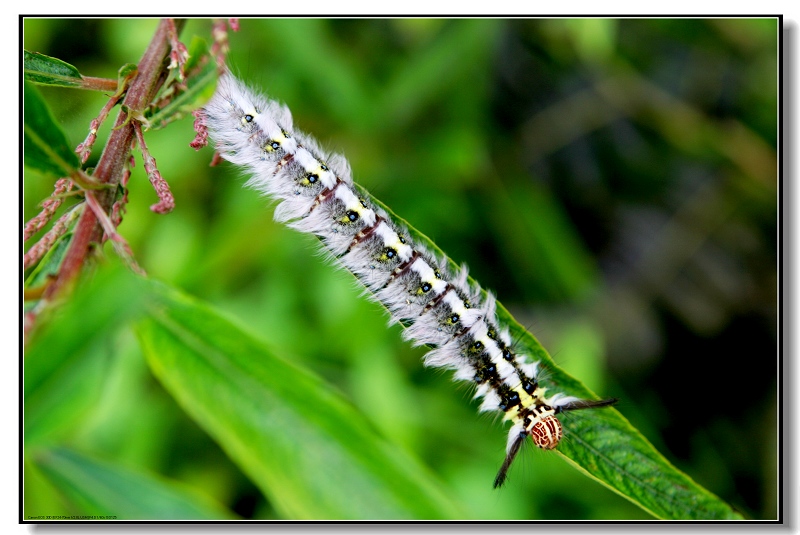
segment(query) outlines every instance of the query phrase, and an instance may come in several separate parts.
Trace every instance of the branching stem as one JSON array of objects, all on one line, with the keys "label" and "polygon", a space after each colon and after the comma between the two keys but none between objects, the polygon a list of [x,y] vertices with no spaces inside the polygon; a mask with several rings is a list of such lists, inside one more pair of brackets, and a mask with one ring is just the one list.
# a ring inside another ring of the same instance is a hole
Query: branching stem
[{"label": "branching stem", "polygon": [[[170,53],[172,49],[170,41],[170,23],[162,19],[153,38],[138,65],[138,74],[131,82],[123,103],[128,110],[143,110],[151,102],[159,88],[167,78]],[[104,230],[100,224],[95,210],[84,210],[76,226],[73,237],[56,279],[47,289],[44,296],[47,300],[69,285],[80,272],[90,252],[91,244],[101,242]],[[118,116],[106,146],[95,170],[93,176],[99,182],[115,186],[120,182],[126,163],[130,157],[131,147],[134,137],[134,129],[132,124],[124,125],[129,114],[121,112]],[[109,213],[115,200],[116,188],[95,192],[95,198],[99,207],[105,214]],[[185,20],[176,20],[173,27],[179,32],[185,24]]]}]

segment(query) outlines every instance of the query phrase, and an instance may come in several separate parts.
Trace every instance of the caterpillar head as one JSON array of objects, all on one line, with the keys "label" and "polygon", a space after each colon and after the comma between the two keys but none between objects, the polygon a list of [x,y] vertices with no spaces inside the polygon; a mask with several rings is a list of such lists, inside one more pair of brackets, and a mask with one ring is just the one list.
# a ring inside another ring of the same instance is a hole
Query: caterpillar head
[{"label": "caterpillar head", "polygon": [[293,153],[296,149],[296,142],[292,137],[292,119],[288,108],[253,92],[227,72],[220,77],[215,94],[204,108],[205,120],[216,149],[224,159],[240,165],[250,165],[260,159],[279,159],[287,150]]},{"label": "caterpillar head", "polygon": [[532,440],[537,447],[547,450],[555,449],[563,436],[563,428],[561,422],[553,415],[547,415],[540,419],[533,424],[528,432]]},{"label": "caterpillar head", "polygon": [[494,488],[502,486],[506,479],[508,471],[512,463],[520,449],[526,436],[530,436],[535,445],[541,449],[550,450],[555,449],[563,437],[563,427],[556,415],[566,411],[609,406],[617,402],[616,398],[595,401],[555,395],[548,402],[552,405],[537,405],[528,409],[528,414],[518,416],[523,419],[511,428],[505,459],[494,481]]}]

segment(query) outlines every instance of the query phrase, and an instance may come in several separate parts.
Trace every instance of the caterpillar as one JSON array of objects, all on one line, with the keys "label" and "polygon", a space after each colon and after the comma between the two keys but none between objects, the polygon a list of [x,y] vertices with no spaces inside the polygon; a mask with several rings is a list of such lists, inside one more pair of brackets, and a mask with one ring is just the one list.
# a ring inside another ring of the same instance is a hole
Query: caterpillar
[{"label": "caterpillar", "polygon": [[289,108],[252,91],[227,71],[220,78],[216,92],[199,115],[220,157],[241,167],[250,175],[246,185],[279,202],[273,218],[299,231],[316,235],[326,256],[355,275],[372,298],[380,302],[390,313],[390,323],[400,322],[406,327],[402,336],[414,344],[432,348],[424,357],[424,365],[452,370],[455,379],[475,384],[475,398],[481,398],[480,411],[500,411],[511,424],[506,445],[506,455],[494,481],[495,489],[504,483],[511,465],[528,435],[539,449],[556,449],[564,433],[558,415],[568,411],[613,405],[617,399],[585,400],[559,393],[549,396],[538,381],[539,363],[513,351],[510,335],[497,321],[495,297],[470,281],[466,266],[454,270],[448,261],[413,241],[408,230],[392,218],[353,182],[351,169],[343,155],[326,153],[313,138],[295,129]]}]

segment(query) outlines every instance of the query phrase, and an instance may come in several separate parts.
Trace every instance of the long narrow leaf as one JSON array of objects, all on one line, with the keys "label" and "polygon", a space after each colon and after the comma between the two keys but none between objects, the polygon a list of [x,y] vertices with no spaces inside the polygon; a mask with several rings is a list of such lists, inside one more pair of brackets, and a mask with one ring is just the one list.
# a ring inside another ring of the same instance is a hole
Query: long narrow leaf
[{"label": "long narrow leaf", "polygon": [[464,517],[425,468],[379,435],[343,397],[317,377],[270,353],[265,347],[205,306],[175,292],[165,291],[160,301],[138,330],[143,350],[155,374],[195,421],[214,438],[270,499],[281,514],[291,519],[435,519]]},{"label": "long narrow leaf", "polygon": [[207,497],[184,485],[161,478],[152,474],[143,473],[64,448],[40,451],[35,455],[34,462],[41,471],[64,495],[67,500],[79,513],[95,519],[132,520],[191,520],[232,519],[233,515]]}]

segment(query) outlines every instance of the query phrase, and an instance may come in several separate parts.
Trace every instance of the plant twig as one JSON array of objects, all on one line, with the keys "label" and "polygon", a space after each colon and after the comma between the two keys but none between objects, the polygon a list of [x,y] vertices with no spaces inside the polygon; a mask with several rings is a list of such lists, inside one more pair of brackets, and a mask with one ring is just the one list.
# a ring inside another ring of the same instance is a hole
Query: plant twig
[{"label": "plant twig", "polygon": [[77,86],[81,89],[103,91],[116,91],[118,85],[117,80],[108,79],[104,78],[81,76],[82,82],[80,86]]},{"label": "plant twig", "polygon": [[159,202],[149,208],[156,213],[165,214],[170,212],[174,209],[175,201],[168,184],[157,169],[155,158],[150,153],[148,149],[142,132],[141,123],[134,119],[133,124],[137,139],[139,143],[143,158],[145,172],[147,173],[149,179],[159,198]]},{"label": "plant twig", "polygon": [[24,241],[28,240],[48,223],[62,203],[64,194],[68,192],[72,187],[72,182],[66,178],[62,178],[56,181],[53,194],[42,203],[42,211],[27,223],[24,230]]},{"label": "plant twig", "polygon": [[23,258],[23,269],[28,269],[37,263],[51,247],[55,244],[56,240],[66,232],[73,220],[79,216],[81,212],[82,204],[75,206],[69,211],[64,214],[57,220],[49,231],[35,244],[26,252]]},{"label": "plant twig", "polygon": [[87,161],[91,153],[91,149],[97,137],[97,132],[101,124],[105,121],[111,110],[119,101],[123,97],[119,92],[111,97],[101,110],[98,116],[91,121],[89,134],[84,142],[80,143],[77,147],[75,152],[79,154],[80,161],[82,164]]},{"label": "plant twig", "polygon": [[86,192],[86,204],[95,215],[100,225],[104,232],[104,237],[110,240],[117,253],[128,265],[133,271],[141,275],[146,275],[146,272],[138,265],[133,256],[133,254],[128,243],[117,231],[108,215],[98,202],[94,192]]}]

